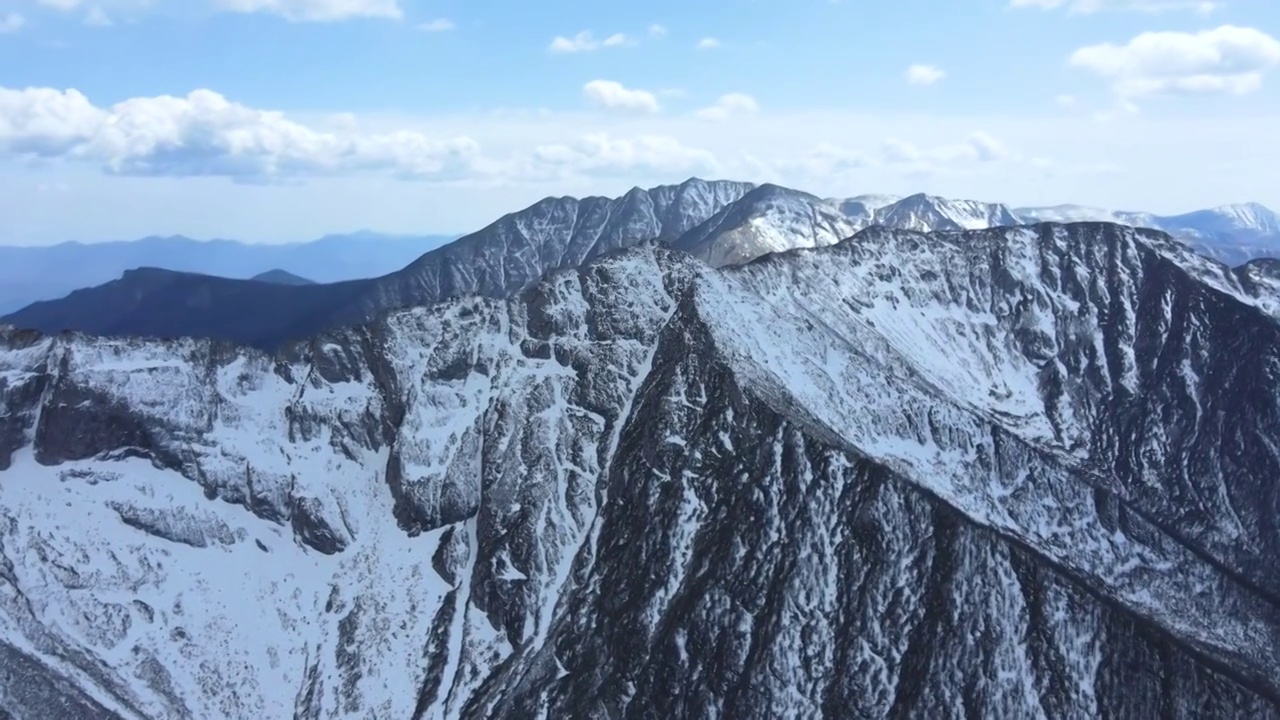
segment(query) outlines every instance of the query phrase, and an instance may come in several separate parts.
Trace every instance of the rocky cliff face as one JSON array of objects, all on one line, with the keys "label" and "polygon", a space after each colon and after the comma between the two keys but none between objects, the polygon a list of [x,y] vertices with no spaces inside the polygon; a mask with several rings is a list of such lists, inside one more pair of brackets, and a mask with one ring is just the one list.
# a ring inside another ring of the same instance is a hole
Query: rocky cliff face
[{"label": "rocky cliff face", "polygon": [[148,342],[6,332],[0,346],[0,651],[10,672],[0,678],[0,704],[18,717],[682,717],[1280,717],[1280,588],[1276,569],[1280,327],[1266,267],[1245,275],[1197,258],[1159,234],[1095,223],[929,234],[873,228],[830,248],[794,251],[721,272],[649,243],[551,276],[510,302],[472,298],[394,313],[376,324],[329,334],[271,355],[203,341]]}]

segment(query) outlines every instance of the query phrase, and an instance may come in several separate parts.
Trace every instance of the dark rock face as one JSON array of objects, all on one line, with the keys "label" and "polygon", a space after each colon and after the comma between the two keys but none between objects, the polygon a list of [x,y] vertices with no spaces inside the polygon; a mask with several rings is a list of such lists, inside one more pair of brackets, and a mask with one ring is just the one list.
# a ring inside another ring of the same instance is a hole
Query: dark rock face
[{"label": "dark rock face", "polygon": [[158,343],[76,337],[5,339],[0,397],[12,420],[10,464],[0,479],[0,640],[26,648],[40,683],[66,682],[110,717],[807,717],[1280,718],[1280,605],[1276,583],[1279,326],[1263,282],[1193,256],[1166,237],[1113,226],[1081,224],[928,235],[874,228],[832,248],[785,253],[720,273],[651,244],[552,275],[510,302],[470,298],[391,314],[374,325],[329,333],[270,356],[193,341]]}]

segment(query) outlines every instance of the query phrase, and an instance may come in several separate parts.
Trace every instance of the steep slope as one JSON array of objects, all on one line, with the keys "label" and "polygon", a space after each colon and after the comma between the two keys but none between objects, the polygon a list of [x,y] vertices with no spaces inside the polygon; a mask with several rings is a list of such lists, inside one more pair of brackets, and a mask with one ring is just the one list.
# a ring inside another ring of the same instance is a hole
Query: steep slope
[{"label": "steep slope", "polygon": [[861,226],[843,214],[839,208],[815,196],[774,185],[767,184],[756,188],[671,243],[671,247],[688,253],[714,267],[741,264],[766,254],[804,247],[820,247],[834,244],[854,234]]},{"label": "steep slope", "polygon": [[923,194],[916,194],[880,208],[874,213],[873,224],[899,229],[922,231],[946,231],[984,228],[1022,224],[1009,208],[1003,205],[967,200],[956,200]]},{"label": "steep slope", "polygon": [[192,340],[163,343],[7,332],[0,339],[0,585],[0,652],[20,660],[0,680],[0,696],[29,717],[49,713],[48,697],[122,717],[1117,717],[1280,718],[1276,499],[1280,325],[1247,281],[1156,233],[1083,224],[926,235],[874,227],[835,247],[787,252],[722,272],[649,244],[549,277],[512,301],[467,299],[394,313],[372,325],[331,333],[273,356]]},{"label": "steep slope", "polygon": [[1274,315],[1280,316],[1280,259],[1263,258],[1250,261],[1233,269],[1245,293],[1254,298],[1256,302]]},{"label": "steep slope", "polygon": [[679,185],[633,190],[619,198],[548,198],[520,212],[509,214],[484,229],[425,254],[399,271],[373,279],[309,286],[269,286],[145,270],[127,273],[118,281],[78,291],[61,300],[36,303],[0,319],[15,326],[50,332],[72,330],[104,335],[153,337],[183,336],[223,340],[268,349],[331,328],[365,322],[389,310],[470,294],[502,298],[527,288],[551,270],[577,266],[597,256],[652,239],[668,242],[678,238],[751,190],[751,184],[692,179]]},{"label": "steep slope", "polygon": [[601,255],[651,240],[670,243],[747,194],[754,186],[745,182],[689,180],[679,185],[633,190],[618,198],[547,198],[523,211],[507,215],[482,230],[423,257],[402,270],[371,285],[363,298],[335,318],[336,323],[354,323],[377,315],[380,311],[469,294],[502,297],[531,286],[552,269],[575,267]]}]

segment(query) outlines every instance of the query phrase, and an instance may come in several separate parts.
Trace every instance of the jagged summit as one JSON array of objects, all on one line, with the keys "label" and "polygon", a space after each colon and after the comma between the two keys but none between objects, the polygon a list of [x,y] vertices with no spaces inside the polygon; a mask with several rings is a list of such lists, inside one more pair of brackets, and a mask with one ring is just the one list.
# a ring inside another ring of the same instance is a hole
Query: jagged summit
[{"label": "jagged summit", "polygon": [[933,230],[961,230],[1020,224],[1019,220],[1007,206],[968,200],[953,200],[921,193],[909,196],[877,210],[873,219],[873,223],[897,228],[924,231]]},{"label": "jagged summit", "polygon": [[802,247],[816,247],[833,244],[857,231],[859,225],[849,218],[836,206],[813,195],[771,184],[765,184],[754,189],[672,243],[673,248],[686,252],[714,267],[741,264],[766,254]]}]

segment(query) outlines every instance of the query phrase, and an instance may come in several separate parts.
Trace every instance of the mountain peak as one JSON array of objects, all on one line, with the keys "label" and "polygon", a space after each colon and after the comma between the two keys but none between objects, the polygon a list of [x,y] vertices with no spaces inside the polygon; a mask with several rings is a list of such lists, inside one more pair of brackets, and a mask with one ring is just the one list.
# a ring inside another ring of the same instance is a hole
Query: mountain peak
[{"label": "mountain peak", "polygon": [[764,255],[800,248],[832,245],[855,233],[861,225],[835,205],[815,195],[770,183],[766,183],[755,187],[700,225],[674,241],[672,247],[686,252],[715,267],[744,264]]},{"label": "mountain peak", "polygon": [[874,215],[874,222],[885,226],[920,231],[977,229],[996,226],[1005,226],[1021,224],[1018,218],[1006,205],[970,200],[949,199],[925,193],[916,193],[877,210]]},{"label": "mountain peak", "polygon": [[302,277],[279,268],[276,268],[253,276],[249,280],[284,285],[312,285],[317,284],[313,281]]},{"label": "mountain peak", "polygon": [[1214,207],[1212,211],[1230,218],[1241,226],[1264,231],[1280,231],[1280,215],[1261,204],[1256,202],[1235,203]]}]

